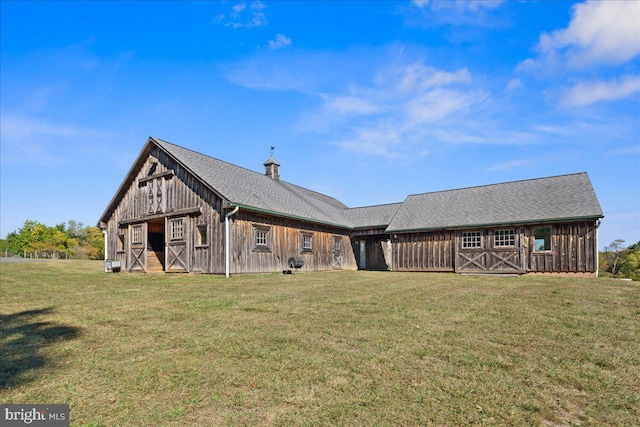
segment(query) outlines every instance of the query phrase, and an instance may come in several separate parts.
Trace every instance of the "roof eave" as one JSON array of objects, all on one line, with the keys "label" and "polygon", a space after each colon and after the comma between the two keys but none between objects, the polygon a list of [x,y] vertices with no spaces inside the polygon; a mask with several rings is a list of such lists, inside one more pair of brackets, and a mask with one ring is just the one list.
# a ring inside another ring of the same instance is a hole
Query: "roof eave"
[{"label": "roof eave", "polygon": [[229,202],[229,207],[236,207],[253,212],[265,214],[278,217],[313,223],[330,226],[347,230],[353,230],[353,227],[348,225],[308,218],[291,214],[264,209],[251,206],[239,203]]}]

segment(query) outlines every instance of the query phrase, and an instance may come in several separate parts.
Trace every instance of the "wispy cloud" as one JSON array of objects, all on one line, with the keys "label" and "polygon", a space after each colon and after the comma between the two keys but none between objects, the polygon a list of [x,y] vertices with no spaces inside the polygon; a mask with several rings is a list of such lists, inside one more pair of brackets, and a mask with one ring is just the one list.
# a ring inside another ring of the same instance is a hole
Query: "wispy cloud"
[{"label": "wispy cloud", "polygon": [[410,2],[420,8],[423,8],[429,6],[433,8],[437,8],[450,9],[454,8],[460,10],[469,10],[474,11],[485,8],[488,9],[492,9],[497,7],[505,0],[487,0],[483,1],[473,0],[413,0]]},{"label": "wispy cloud", "polygon": [[213,23],[222,25],[236,29],[241,28],[251,28],[260,27],[268,24],[268,19],[263,11],[266,7],[266,5],[259,1],[253,1],[248,6],[246,2],[240,2],[233,5],[231,11],[227,14],[220,14],[213,19]]},{"label": "wispy cloud", "polygon": [[580,83],[567,90],[561,101],[562,105],[570,107],[578,106],[577,107],[590,105],[599,102],[617,100],[627,98],[640,92],[640,75],[635,75],[631,76],[627,76],[611,81],[600,81]]},{"label": "wispy cloud", "polygon": [[11,114],[2,114],[1,118],[0,137],[2,141],[2,162],[20,162],[46,164],[59,163],[66,163],[67,156],[59,151],[59,145],[53,144],[59,142],[67,148],[80,140],[83,145],[87,139],[106,138],[116,136],[113,133],[66,123],[52,123],[48,121],[30,117]]},{"label": "wispy cloud", "polygon": [[291,46],[292,42],[292,40],[284,35],[282,34],[277,34],[274,40],[270,40],[268,44],[269,48],[272,50],[276,50],[289,46]]}]

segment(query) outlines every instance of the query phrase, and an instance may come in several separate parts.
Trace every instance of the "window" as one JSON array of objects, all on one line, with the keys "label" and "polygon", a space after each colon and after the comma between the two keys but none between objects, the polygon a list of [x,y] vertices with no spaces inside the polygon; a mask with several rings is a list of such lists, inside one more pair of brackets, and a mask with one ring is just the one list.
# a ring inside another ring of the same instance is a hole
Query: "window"
[{"label": "window", "polygon": [[132,244],[141,244],[143,243],[143,239],[142,235],[143,235],[142,229],[143,225],[134,225],[136,226],[132,226]]},{"label": "window", "polygon": [[205,223],[205,225],[197,225],[197,246],[207,246],[208,244],[207,235],[208,237],[208,227]]},{"label": "window", "polygon": [[184,237],[184,221],[181,217],[180,219],[174,219],[170,221],[170,239],[173,240],[182,240]]},{"label": "window", "polygon": [[462,232],[462,248],[468,249],[469,248],[482,248],[482,235],[480,231],[475,231],[471,232]]},{"label": "window", "polygon": [[254,246],[253,251],[262,252],[270,252],[270,227],[266,226],[258,225],[253,225],[253,238]]},{"label": "window", "polygon": [[335,236],[333,237],[334,247],[334,251],[337,252],[341,251],[341,237]]},{"label": "window", "polygon": [[551,227],[539,227],[534,229],[534,251],[547,251],[551,250]]},{"label": "window", "polygon": [[256,233],[256,246],[267,246],[267,243],[268,231],[262,230],[257,230]]},{"label": "window", "polygon": [[117,241],[117,251],[120,252],[124,252],[126,247],[125,236],[126,235],[122,232],[119,232]]},{"label": "window", "polygon": [[301,244],[302,248],[301,252],[312,252],[313,247],[313,234],[309,233],[301,233]]},{"label": "window", "polygon": [[494,247],[511,247],[515,246],[515,233],[514,229],[508,229],[506,230],[494,230]]}]

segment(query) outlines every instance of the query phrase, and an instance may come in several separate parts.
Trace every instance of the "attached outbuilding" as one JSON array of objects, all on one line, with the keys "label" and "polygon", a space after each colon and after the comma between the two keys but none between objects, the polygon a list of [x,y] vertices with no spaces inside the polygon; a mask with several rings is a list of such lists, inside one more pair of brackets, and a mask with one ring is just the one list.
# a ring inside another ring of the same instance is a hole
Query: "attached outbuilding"
[{"label": "attached outbuilding", "polygon": [[220,274],[275,272],[287,269],[287,261],[294,256],[306,271],[349,269],[408,271],[447,271],[463,273],[566,273],[592,275],[597,272],[597,229],[603,214],[587,174],[582,173],[408,196],[402,203],[350,208],[334,198],[280,180],[279,164],[272,155],[264,164],[264,175],[156,138],[149,138],[98,223],[106,235],[106,258],[119,261],[123,272],[194,272]]}]

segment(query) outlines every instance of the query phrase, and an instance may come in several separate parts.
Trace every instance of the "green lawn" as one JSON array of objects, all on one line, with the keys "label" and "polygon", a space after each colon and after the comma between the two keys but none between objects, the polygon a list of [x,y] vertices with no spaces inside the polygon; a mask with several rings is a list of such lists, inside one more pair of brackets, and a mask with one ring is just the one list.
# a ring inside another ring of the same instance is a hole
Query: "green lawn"
[{"label": "green lawn", "polygon": [[334,425],[462,425],[475,424],[564,426],[569,425],[635,425],[640,417],[640,284],[608,279],[529,277],[486,277],[445,274],[371,272],[339,272],[237,276],[229,278],[201,275],[103,273],[98,262],[61,261],[23,264],[0,263],[0,403],[70,403],[71,426]]}]

